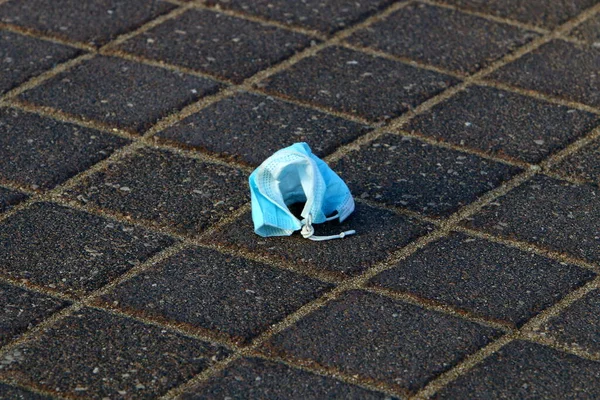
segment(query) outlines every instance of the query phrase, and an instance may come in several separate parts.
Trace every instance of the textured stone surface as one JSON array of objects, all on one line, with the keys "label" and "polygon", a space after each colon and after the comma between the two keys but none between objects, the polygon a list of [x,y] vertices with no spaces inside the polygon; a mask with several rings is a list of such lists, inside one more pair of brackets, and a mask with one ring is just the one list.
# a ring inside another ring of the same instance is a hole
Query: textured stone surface
[{"label": "textured stone surface", "polygon": [[107,209],[160,224],[182,233],[195,234],[218,221],[248,201],[249,193],[244,172],[233,168],[204,162],[168,151],[143,148],[109,165],[106,168],[86,178],[76,187],[65,194],[85,204],[89,203]]},{"label": "textured stone surface", "polygon": [[157,396],[184,382],[227,355],[228,351],[220,346],[190,338],[160,327],[146,324],[92,309],[85,308],[46,329],[40,337],[20,344],[4,355],[3,373],[33,386],[54,391],[65,396],[91,398],[139,399]]},{"label": "textured stone surface", "polygon": [[125,0],[54,0],[50,3],[43,0],[12,0],[0,6],[0,21],[33,29],[68,39],[89,43],[95,45],[102,45],[119,35],[133,30],[154,18],[176,7],[172,4],[163,1]]},{"label": "textured stone surface", "polygon": [[41,395],[19,387],[2,383],[0,383],[0,399],[5,400],[51,400],[52,397]]},{"label": "textured stone surface", "polygon": [[65,61],[78,55],[82,52],[77,49],[41,40],[7,31],[0,30],[0,95],[25,82],[29,79]]},{"label": "textured stone surface", "polygon": [[22,193],[12,190],[0,187],[0,213],[9,210],[13,206],[26,199],[28,196]]},{"label": "textured stone surface", "polygon": [[52,107],[68,113],[99,121],[107,124],[141,133],[158,120],[198,99],[204,95],[213,93],[220,87],[215,81],[174,72],[160,68],[111,57],[98,56],[62,73],[38,86],[20,95],[21,99],[34,104]]},{"label": "textured stone surface", "polygon": [[499,331],[470,322],[384,297],[359,291],[351,291],[306,317],[293,326],[278,334],[266,344],[265,351],[272,354],[339,369],[350,375],[358,375],[394,386],[404,387],[411,391],[418,390],[429,380],[438,375],[469,354],[475,351],[500,334]]},{"label": "textured stone surface", "polygon": [[581,40],[584,40],[596,48],[600,47],[600,15],[596,13],[596,15],[590,18],[581,24],[576,27],[573,31],[569,34]]},{"label": "textured stone surface", "polygon": [[435,106],[429,111],[414,118],[405,129],[415,133],[433,137],[442,141],[477,149],[493,154],[533,163],[539,162],[549,155],[561,149],[589,131],[600,123],[600,119],[597,115],[542,101],[529,97],[488,87],[471,86],[450,99]]},{"label": "textured stone surface", "polygon": [[551,170],[556,173],[561,174],[577,179],[583,180],[600,186],[600,140],[596,140],[586,146],[568,156],[558,163],[552,166]]},{"label": "textured stone surface", "polygon": [[397,11],[385,19],[359,31],[350,37],[349,41],[364,46],[372,47],[392,54],[464,73],[473,73],[538,36],[536,33],[445,8],[416,3]]},{"label": "textured stone surface", "polygon": [[331,399],[390,399],[390,397],[355,386],[330,378],[310,373],[302,370],[291,368],[285,365],[258,358],[245,358],[236,362],[216,376],[204,383],[194,387],[181,396],[181,400],[194,400],[223,398],[290,399],[296,398],[308,400]]},{"label": "textured stone surface", "polygon": [[470,226],[503,236],[531,242],[561,252],[593,262],[600,261],[600,193],[597,187],[585,185],[575,185],[542,176],[537,176],[498,199],[480,211],[468,222]]},{"label": "textured stone surface", "polygon": [[331,235],[352,229],[356,230],[357,234],[342,239],[318,243],[305,239],[297,232],[292,237],[275,237],[263,238],[255,235],[250,213],[242,215],[239,219],[224,227],[220,231],[211,236],[210,241],[221,246],[237,248],[277,260],[282,260],[306,267],[326,270],[346,276],[360,273],[387,257],[393,252],[403,247],[428,231],[432,227],[393,213],[389,211],[375,208],[358,203],[353,214],[341,224],[336,222],[314,225],[316,235]]},{"label": "textured stone surface", "polygon": [[461,207],[470,203],[486,192],[496,187],[517,173],[519,169],[468,154],[429,145],[419,141],[390,134],[372,142],[358,150],[349,153],[337,163],[334,168],[347,183],[355,196],[367,198],[387,204],[406,208],[432,216],[446,216],[456,211]]},{"label": "textured stone surface", "polygon": [[0,178],[26,185],[35,189],[39,188],[46,189],[61,183],[110,155],[116,149],[130,142],[126,139],[95,130],[57,121],[53,119],[13,109],[1,108],[0,113]]},{"label": "textured stone surface", "polygon": [[259,71],[287,58],[308,45],[314,40],[307,36],[278,28],[205,10],[190,10],[183,14],[135,37],[120,46],[123,50],[141,55],[148,58],[155,59],[209,73],[239,83]]},{"label": "textured stone surface", "polygon": [[332,152],[338,147],[364,134],[369,130],[367,126],[269,97],[241,92],[235,96],[224,99],[196,113],[158,134],[159,138],[187,147],[204,150],[219,156],[254,166],[258,165],[276,151],[297,142],[307,142],[316,156],[322,157]]},{"label": "textured stone surface", "polygon": [[[2,304],[0,311],[0,346],[3,346],[16,337],[41,321],[53,313],[70,304],[69,302],[57,299],[37,293],[22,289],[12,285],[0,282],[0,304]],[[0,398],[2,392],[0,388]]]},{"label": "textured stone surface", "polygon": [[172,240],[150,232],[49,203],[37,203],[0,222],[0,273],[28,282],[77,295],[83,294],[99,288],[173,242]]},{"label": "textured stone surface", "polygon": [[192,248],[184,251],[156,265],[124,283],[102,298],[108,303],[116,301],[119,307],[139,311],[144,314],[210,330],[214,330],[244,344],[303,305],[318,297],[333,286],[328,284],[290,272],[240,258],[222,254],[214,250],[199,248]]},{"label": "textured stone surface", "polygon": [[557,262],[543,257],[499,244],[454,233],[448,237],[432,243],[399,263],[397,267],[383,272],[371,281],[375,285],[413,294],[457,307],[491,319],[507,321],[516,325],[521,325],[536,314],[559,300],[573,290],[595,277],[594,273],[575,266]]},{"label": "textured stone surface", "polygon": [[458,79],[431,71],[421,69],[402,63],[338,47],[324,49],[315,56],[303,59],[288,69],[265,80],[266,90],[307,101],[336,110],[355,114],[374,121],[384,120],[399,115],[449,87],[458,83]]},{"label": "textured stone surface", "polygon": [[578,45],[560,40],[554,40],[494,72],[488,77],[517,86],[542,92],[546,94],[584,103],[593,106],[600,106],[600,93],[597,89],[600,85],[600,75],[597,68],[600,64],[600,49],[589,46]]},{"label": "textured stone surface", "polygon": [[585,399],[592,399],[600,397],[600,386],[598,382],[600,375],[600,363],[583,359],[578,357],[557,351],[547,347],[532,343],[517,341],[509,344],[474,367],[468,372],[451,383],[433,398],[438,399],[459,399],[463,398],[476,399],[564,399],[568,398]]}]

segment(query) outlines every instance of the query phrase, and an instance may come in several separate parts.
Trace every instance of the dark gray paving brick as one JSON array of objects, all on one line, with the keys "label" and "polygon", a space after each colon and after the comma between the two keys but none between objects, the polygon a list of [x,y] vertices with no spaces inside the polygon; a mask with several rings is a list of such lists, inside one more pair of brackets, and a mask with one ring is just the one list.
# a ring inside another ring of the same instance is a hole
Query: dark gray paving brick
[{"label": "dark gray paving brick", "polygon": [[539,0],[489,0],[485,1],[479,0],[442,0],[443,2],[461,7],[470,10],[477,11],[511,19],[526,23],[548,28],[553,28],[567,21],[595,4],[597,0],[561,0],[557,1]]},{"label": "dark gray paving brick", "polygon": [[143,148],[110,164],[104,169],[84,179],[80,184],[65,194],[85,204],[89,203],[102,208],[107,209],[162,225],[181,233],[195,234],[226,216],[249,200],[249,192],[245,173],[240,170],[220,165],[207,163],[168,151]]},{"label": "dark gray paving brick", "polygon": [[299,26],[320,31],[324,33],[331,33],[349,26],[364,19],[391,4],[394,0],[371,0],[358,2],[350,0],[306,0],[290,2],[285,0],[206,0],[206,4],[237,10],[246,13],[282,22],[287,24]]},{"label": "dark gray paving brick", "polygon": [[597,187],[570,184],[566,182],[540,176],[536,176],[484,208],[465,224],[502,236],[531,242],[556,251],[563,252],[593,262],[600,261],[600,193]]},{"label": "dark gray paving brick", "polygon": [[12,349],[4,356],[2,373],[32,386],[54,391],[63,396],[82,398],[139,399],[159,396],[171,388],[181,384],[227,355],[228,351],[220,346],[187,337],[160,327],[146,324],[92,309],[83,309],[46,329],[40,337],[23,343]]},{"label": "dark gray paving brick", "polygon": [[214,93],[219,88],[219,84],[211,80],[174,72],[160,68],[111,57],[98,56],[67,71],[20,95],[22,100],[44,106],[56,108],[68,113],[103,122],[120,128],[132,130],[141,133],[158,120],[176,111],[206,95]]},{"label": "dark gray paving brick", "polygon": [[190,10],[183,14],[135,37],[120,46],[123,50],[162,61],[209,73],[239,83],[261,70],[287,58],[310,44],[314,39],[298,33],[206,10]]},{"label": "dark gray paving brick", "polygon": [[0,383],[0,399],[3,400],[52,400],[52,397],[41,395],[25,389],[16,386]]},{"label": "dark gray paving brick", "polygon": [[0,213],[9,210],[13,206],[26,199],[28,196],[22,193],[12,190],[0,187]]},{"label": "dark gray paving brick", "polygon": [[166,2],[155,0],[150,1],[138,0],[54,0],[50,3],[43,0],[11,0],[0,7],[0,21],[22,26],[76,41],[87,42],[94,45],[102,45],[122,34],[133,30],[158,16],[176,7]]},{"label": "dark gray paving brick", "polygon": [[449,87],[458,83],[458,79],[431,71],[421,69],[398,62],[338,47],[324,49],[315,56],[303,59],[290,68],[265,80],[266,90],[279,93],[293,98],[297,98],[340,111],[356,114],[373,121],[378,121],[394,117],[412,108]]},{"label": "dark gray paving brick", "polygon": [[221,398],[242,399],[278,399],[282,400],[295,399],[315,400],[324,399],[390,399],[390,397],[333,379],[289,367],[285,365],[258,358],[245,358],[236,362],[208,381],[191,389],[179,398],[183,400],[196,400]]},{"label": "dark gray paving brick", "polygon": [[536,33],[445,8],[416,3],[399,10],[385,19],[357,32],[349,38],[350,42],[364,46],[372,47],[392,54],[464,73],[473,73],[538,36]]},{"label": "dark gray paving brick", "polygon": [[358,150],[349,153],[337,163],[334,168],[347,183],[355,196],[366,198],[387,204],[406,208],[432,216],[446,216],[477,199],[482,194],[496,187],[521,170],[516,168],[465,153],[432,146],[416,140],[389,134],[372,142]]},{"label": "dark gray paving brick", "polygon": [[597,185],[600,185],[600,140],[596,140],[574,153],[570,155],[555,165],[551,167],[553,172],[561,174],[578,179],[584,180]]},{"label": "dark gray paving brick", "polygon": [[375,285],[413,294],[455,306],[492,319],[506,321],[519,326],[547,307],[555,303],[568,293],[595,277],[594,273],[572,265],[556,262],[541,256],[480,239],[470,238],[462,234],[454,233],[448,237],[432,243],[399,263],[397,267],[382,273],[371,281]]},{"label": "dark gray paving brick", "polygon": [[551,337],[565,344],[576,347],[595,353],[600,353],[600,315],[597,313],[600,308],[600,291],[594,290],[564,310],[556,317],[547,322],[540,330],[540,334]]},{"label": "dark gray paving brick", "polygon": [[590,18],[586,21],[576,27],[570,34],[570,35],[582,40],[586,41],[593,46],[597,48],[600,47],[600,14],[596,14],[596,15]]},{"label": "dark gray paving brick", "polygon": [[312,363],[340,370],[345,373],[360,376],[415,391],[422,387],[426,382],[450,368],[457,362],[482,347],[499,335],[499,331],[470,322],[377,295],[359,291],[351,291],[301,320],[296,324],[273,337],[265,346],[264,351],[274,355],[292,358],[304,363]]},{"label": "dark gray paving brick", "polygon": [[69,305],[71,303],[37,293],[28,291],[5,283],[0,283],[0,304],[2,304],[0,311],[0,346],[5,345],[14,338],[27,330],[55,312]]},{"label": "dark gray paving brick", "polygon": [[37,203],[8,218],[0,224],[0,272],[14,278],[77,295],[90,292],[102,286],[172,243],[171,239],[140,229],[120,224],[95,216],[49,203]]},{"label": "dark gray paving brick", "polygon": [[461,376],[436,395],[435,399],[540,399],[597,399],[600,395],[600,363],[584,359],[554,350],[547,347],[532,343],[517,341],[509,344],[476,366],[465,375]]},{"label": "dark gray paving brick", "polygon": [[36,188],[48,189],[63,182],[101,160],[107,157],[116,149],[130,143],[130,141],[110,134],[62,122],[49,118],[13,109],[0,109],[0,178]]},{"label": "dark gray paving brick", "polygon": [[117,302],[119,307],[162,319],[172,320],[193,327],[215,330],[241,343],[245,343],[302,306],[318,297],[333,286],[292,272],[240,258],[225,255],[211,249],[193,248],[184,251],[156,265],[121,285],[102,299],[108,303]]},{"label": "dark gray paving brick", "polygon": [[25,82],[29,79],[63,62],[80,54],[81,50],[65,46],[6,31],[0,30],[0,95]]},{"label": "dark gray paving brick", "polygon": [[529,97],[488,87],[472,86],[446,101],[435,106],[429,111],[414,118],[406,129],[412,132],[433,137],[442,141],[478,149],[493,154],[533,163],[538,163],[551,154],[561,149],[579,137],[587,133],[600,122],[600,118],[593,114],[542,101]]},{"label": "dark gray paving brick", "polygon": [[528,89],[539,91],[546,94],[584,103],[593,106],[600,106],[600,91],[597,90],[600,85],[600,75],[598,71],[600,63],[600,49],[566,42],[561,40],[554,40],[542,46],[534,51],[503,67],[491,74],[490,78]]},{"label": "dark gray paving brick", "polygon": [[276,237],[262,238],[254,234],[254,229],[250,213],[245,214],[213,235],[210,240],[220,246],[237,248],[267,257],[282,260],[306,267],[326,270],[346,276],[359,274],[417,238],[427,233],[431,226],[406,217],[395,214],[389,211],[375,208],[358,203],[353,214],[341,224],[333,222],[315,225],[316,235],[332,235],[354,228],[358,233],[341,240],[335,240],[319,243],[317,247],[314,242],[304,239],[298,232],[290,237]]},{"label": "dark gray paving brick", "polygon": [[297,142],[307,142],[317,156],[322,157],[332,152],[338,147],[364,134],[370,129],[366,126],[269,97],[245,93],[240,93],[233,97],[227,98],[206,108],[158,134],[162,139],[196,149],[206,150],[219,156],[233,159],[246,164],[257,166],[276,151]]}]

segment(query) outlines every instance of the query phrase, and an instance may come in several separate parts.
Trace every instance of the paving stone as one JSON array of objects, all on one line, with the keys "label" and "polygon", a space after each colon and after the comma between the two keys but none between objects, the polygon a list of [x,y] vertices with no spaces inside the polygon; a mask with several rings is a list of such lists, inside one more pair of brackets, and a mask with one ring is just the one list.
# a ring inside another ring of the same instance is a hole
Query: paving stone
[{"label": "paving stone", "polygon": [[596,0],[551,1],[545,0],[489,0],[485,1],[477,0],[442,0],[443,2],[461,7],[466,9],[485,13],[501,17],[507,18],[534,25],[549,28],[554,28],[581,13],[587,8],[596,4]]},{"label": "paving stone", "polygon": [[102,45],[122,34],[133,30],[147,22],[177,7],[165,1],[123,0],[55,0],[50,3],[43,0],[12,0],[0,6],[0,21],[25,27],[76,41],[85,42],[94,45]]},{"label": "paving stone", "polygon": [[268,91],[303,100],[340,111],[356,114],[373,121],[379,121],[397,116],[459,82],[457,78],[418,68],[399,62],[339,47],[331,47],[323,50],[315,56],[303,59],[291,67],[267,79],[262,83]]},{"label": "paving stone", "polygon": [[146,324],[97,310],[85,308],[46,329],[40,337],[20,344],[5,355],[1,369],[5,374],[32,386],[54,391],[65,397],[127,399],[137,399],[155,397],[184,382],[226,356],[230,353],[221,346],[183,336],[170,330]]},{"label": "paving stone", "polygon": [[372,199],[376,201],[395,206],[404,207],[433,217],[450,215],[461,207],[470,203],[486,192],[498,186],[520,171],[520,169],[465,153],[433,146],[413,139],[389,134],[364,146],[360,149],[351,152],[341,159],[334,168],[346,182],[355,196]]},{"label": "paving stone", "polygon": [[600,397],[600,386],[597,381],[600,377],[600,363],[584,359],[533,343],[518,341],[508,344],[496,353],[476,365],[468,372],[451,383],[433,398],[438,399],[557,399],[594,399]]},{"label": "paving stone", "polygon": [[205,72],[240,83],[246,78],[287,58],[311,44],[314,40],[307,36],[287,30],[217,13],[207,10],[190,10],[183,14],[135,37],[120,46],[123,50],[150,58]]},{"label": "paving stone", "polygon": [[581,24],[576,27],[570,34],[570,35],[582,40],[586,41],[594,47],[600,47],[600,15],[596,13],[596,15],[590,18]]},{"label": "paving stone", "polygon": [[66,46],[61,45],[6,31],[0,30],[0,95],[25,82],[29,79],[47,70],[80,54],[80,50]]},{"label": "paving stone", "polygon": [[529,97],[488,87],[472,86],[413,119],[406,128],[409,132],[430,136],[442,141],[482,150],[488,153],[532,163],[538,163],[551,154],[565,147],[579,137],[587,133],[600,123],[600,118],[593,114],[542,101]]},{"label": "paving stone", "polygon": [[561,40],[554,40],[544,45],[532,52],[490,74],[489,78],[499,80],[517,86],[538,91],[550,95],[587,104],[593,106],[600,106],[600,93],[597,89],[600,85],[600,75],[597,68],[600,64],[600,49],[566,42]]},{"label": "paving stone", "polygon": [[600,186],[600,140],[596,140],[574,153],[568,156],[560,162],[550,168],[554,172],[593,183]]},{"label": "paving stone", "polygon": [[137,228],[117,223],[92,215],[49,203],[37,203],[5,219],[0,225],[0,272],[17,279],[76,295],[87,293],[99,288],[165,247],[173,243],[171,239]]},{"label": "paving stone", "polygon": [[303,399],[307,400],[332,399],[390,399],[390,397],[327,377],[314,374],[278,363],[258,358],[244,358],[237,361],[217,375],[204,383],[194,387],[179,398],[183,400],[196,400],[222,398],[239,399],[243,398],[266,399]]},{"label": "paving stone", "polygon": [[314,242],[305,239],[297,233],[290,237],[276,237],[262,238],[254,234],[254,229],[250,213],[245,214],[213,235],[209,239],[213,244],[240,249],[271,258],[284,261],[311,268],[321,269],[339,274],[343,277],[361,273],[378,262],[383,260],[418,237],[427,233],[432,227],[409,218],[384,210],[357,203],[354,213],[341,224],[333,222],[315,225],[316,235],[331,235],[352,229],[356,230],[357,234],[338,240],[323,242],[316,246]]},{"label": "paving stone", "polygon": [[193,248],[184,251],[156,265],[124,283],[102,298],[108,303],[118,302],[118,307],[162,319],[173,320],[180,324],[217,331],[240,343],[246,343],[305,304],[317,298],[333,286],[298,274],[241,258],[228,256],[213,250],[201,248]]},{"label": "paving stone", "polygon": [[372,47],[398,56],[405,57],[425,63],[464,73],[472,73],[484,67],[540,35],[533,32],[445,8],[416,3],[400,9],[385,19],[357,32],[349,38],[350,42],[364,46]]},{"label": "paving stone", "polygon": [[484,240],[472,238],[459,233],[453,233],[448,237],[432,243],[399,263],[395,268],[382,272],[371,281],[374,285],[404,292],[408,292],[454,306],[491,319],[506,321],[519,326],[578,287],[595,277],[594,273],[576,266],[557,262],[538,255]]},{"label": "paving stone", "polygon": [[414,391],[418,390],[429,380],[447,370],[467,355],[476,351],[502,333],[496,330],[454,317],[423,309],[417,306],[369,293],[358,291],[350,291],[301,320],[296,324],[273,337],[265,346],[264,351],[273,355],[291,358],[303,363],[319,365],[340,370],[347,374],[355,375]]},{"label": "paving stone", "polygon": [[1,108],[0,113],[0,178],[36,188],[48,189],[63,182],[110,155],[116,149],[130,143],[130,141],[113,135],[67,123],[60,122],[53,119],[13,109]]},{"label": "paving stone", "polygon": [[367,126],[269,97],[241,92],[235,96],[227,98],[212,105],[157,134],[160,138],[192,148],[205,150],[222,157],[231,158],[248,165],[257,166],[276,151],[297,142],[303,141],[308,143],[319,158],[331,153],[340,146],[348,143],[371,130]]},{"label": "paving stone", "polygon": [[57,108],[68,113],[99,121],[117,127],[141,133],[157,121],[208,94],[214,93],[220,85],[211,80],[179,73],[160,68],[116,58],[99,56],[76,66],[69,70],[20,95],[21,99],[35,104]]},{"label": "paving stone", "polygon": [[596,354],[600,353],[600,332],[598,328],[600,325],[600,318],[598,314],[598,309],[600,309],[600,291],[594,290],[581,299],[571,305],[560,314],[549,321],[541,328],[539,333],[545,336],[550,336],[562,343],[589,351]]},{"label": "paving stone", "polygon": [[22,193],[12,190],[0,187],[0,213],[9,210],[13,206],[24,200],[28,198],[28,196]]},{"label": "paving stone", "polygon": [[[0,339],[0,346],[3,346],[19,335],[38,323],[55,312],[69,305],[71,303],[37,293],[28,291],[5,283],[0,283],[0,302],[3,306],[0,310]],[[2,392],[0,388],[0,399]]]},{"label": "paving stone", "polygon": [[540,176],[536,176],[484,208],[464,224],[502,236],[530,242],[557,251],[589,261],[597,263],[600,259],[600,193],[597,187],[585,185],[575,185],[562,181]]},{"label": "paving stone", "polygon": [[0,382],[0,399],[3,400],[52,400],[52,397],[41,395],[19,387],[6,384]]},{"label": "paving stone", "polygon": [[165,226],[180,233],[194,235],[228,215],[249,200],[249,191],[246,180],[246,173],[240,170],[220,165],[203,162],[196,159],[185,157],[171,151],[143,148],[110,164],[106,168],[84,179],[79,185],[64,194],[85,204],[90,204]]},{"label": "paving stone", "polygon": [[383,9],[394,1],[392,0],[373,0],[356,2],[351,0],[306,0],[290,2],[285,0],[205,0],[207,4],[239,11],[292,25],[300,26],[326,33],[331,33],[352,25]]}]

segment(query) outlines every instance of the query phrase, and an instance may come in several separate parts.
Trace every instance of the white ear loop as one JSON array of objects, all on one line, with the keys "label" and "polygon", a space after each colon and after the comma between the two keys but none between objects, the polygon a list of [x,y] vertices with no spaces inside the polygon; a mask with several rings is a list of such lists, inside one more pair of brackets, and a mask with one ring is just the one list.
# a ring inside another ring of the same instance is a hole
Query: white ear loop
[{"label": "white ear loop", "polygon": [[[341,239],[349,235],[355,234],[357,232],[354,230],[350,230],[342,232],[338,235],[322,236],[314,236],[314,228],[312,225],[312,215],[309,213],[308,217],[302,221],[303,224],[302,228],[301,233],[304,238],[309,239],[315,241],[325,241],[335,239]],[[335,215],[326,219],[326,221],[333,220],[339,216]]]}]

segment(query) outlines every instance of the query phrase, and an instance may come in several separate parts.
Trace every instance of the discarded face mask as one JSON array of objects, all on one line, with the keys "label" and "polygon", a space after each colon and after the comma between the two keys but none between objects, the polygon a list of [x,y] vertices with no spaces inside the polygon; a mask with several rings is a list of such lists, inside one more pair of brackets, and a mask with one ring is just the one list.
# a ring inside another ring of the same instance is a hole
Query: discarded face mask
[{"label": "discarded face mask", "polygon": [[[342,222],[354,211],[355,204],[347,185],[327,164],[311,153],[310,147],[305,143],[297,143],[275,153],[261,164],[249,177],[252,211],[255,233],[263,237],[276,236],[288,236],[299,229],[304,238],[319,241],[340,238],[356,233],[353,229],[336,235],[328,236],[315,236],[313,225],[336,219]],[[305,203],[301,215],[303,220],[298,219],[287,207],[295,203]]]}]

